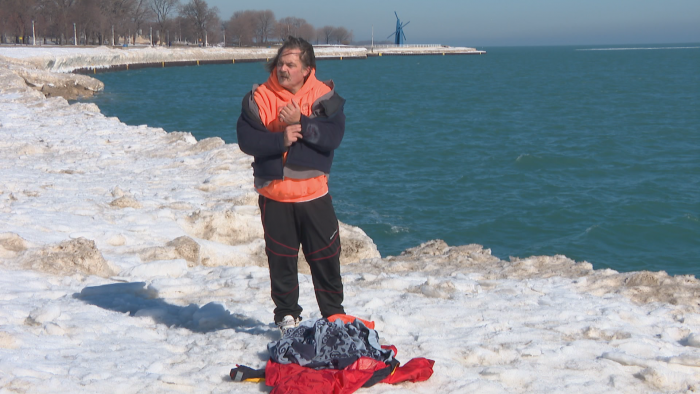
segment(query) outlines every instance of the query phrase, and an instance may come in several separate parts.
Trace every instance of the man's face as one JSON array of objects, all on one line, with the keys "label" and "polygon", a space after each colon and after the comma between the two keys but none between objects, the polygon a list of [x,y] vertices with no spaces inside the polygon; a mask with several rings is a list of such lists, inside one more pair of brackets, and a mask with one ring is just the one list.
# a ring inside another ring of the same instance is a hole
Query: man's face
[{"label": "man's face", "polygon": [[296,93],[303,86],[305,79],[310,73],[310,68],[304,67],[299,57],[301,51],[297,48],[293,48],[291,49],[285,49],[282,53],[277,64],[276,72],[279,84],[286,89],[293,93]]}]

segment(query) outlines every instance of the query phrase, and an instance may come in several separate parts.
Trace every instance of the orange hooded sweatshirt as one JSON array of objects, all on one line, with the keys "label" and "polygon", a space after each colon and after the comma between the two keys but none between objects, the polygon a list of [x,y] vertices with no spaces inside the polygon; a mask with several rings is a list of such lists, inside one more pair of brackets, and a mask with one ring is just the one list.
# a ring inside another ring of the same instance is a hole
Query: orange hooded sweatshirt
[{"label": "orange hooded sweatshirt", "polygon": [[[255,90],[253,97],[259,109],[260,119],[268,130],[272,132],[283,132],[288,124],[279,121],[278,116],[281,109],[290,103],[294,99],[298,104],[301,110],[301,114],[308,117],[312,112],[312,105],[317,99],[331,91],[329,87],[315,77],[315,69],[312,69],[306,81],[300,90],[294,94],[282,87],[279,83],[275,72],[273,71],[267,81]],[[327,178],[325,174],[313,178],[305,179],[286,178],[279,180],[274,180],[262,188],[257,189],[258,193],[273,200],[283,202],[300,202],[309,201],[323,196],[328,193]],[[284,157],[286,161],[286,151]]]}]

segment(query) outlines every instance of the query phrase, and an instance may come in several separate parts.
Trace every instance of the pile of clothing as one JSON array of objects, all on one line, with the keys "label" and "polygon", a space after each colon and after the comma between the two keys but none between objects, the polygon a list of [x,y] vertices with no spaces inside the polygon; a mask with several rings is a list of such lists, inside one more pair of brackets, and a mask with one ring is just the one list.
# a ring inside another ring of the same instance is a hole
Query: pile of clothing
[{"label": "pile of clothing", "polygon": [[270,357],[265,368],[257,370],[241,365],[231,370],[230,375],[233,380],[238,382],[245,381],[259,382],[265,380],[266,385],[273,387],[272,394],[307,393],[350,394],[362,387],[370,387],[378,383],[394,384],[407,381],[416,382],[427,380],[432,375],[434,361],[424,358],[414,358],[402,366],[395,358],[397,350],[394,346],[383,346],[379,344],[379,338],[373,323],[346,315],[335,315],[325,319],[321,319],[314,322],[301,322],[299,326],[285,332],[281,340],[267,344]]}]

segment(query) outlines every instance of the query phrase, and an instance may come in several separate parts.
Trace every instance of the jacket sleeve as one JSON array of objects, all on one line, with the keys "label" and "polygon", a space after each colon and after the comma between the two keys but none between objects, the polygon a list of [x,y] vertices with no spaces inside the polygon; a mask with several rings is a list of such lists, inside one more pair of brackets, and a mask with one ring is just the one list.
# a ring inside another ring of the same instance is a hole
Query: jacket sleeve
[{"label": "jacket sleeve", "polygon": [[303,115],[301,119],[302,133],[303,137],[300,141],[322,152],[329,152],[338,148],[344,135],[345,127],[345,116],[343,110],[344,99],[340,99],[340,105],[333,109],[333,113],[327,114],[331,111],[326,111],[327,116],[321,116],[310,118]]},{"label": "jacket sleeve", "polygon": [[272,156],[281,154],[286,151],[284,144],[284,133],[273,133],[266,129],[259,119],[259,115],[252,112],[249,103],[251,93],[248,93],[243,100],[241,114],[238,119],[236,128],[239,147],[244,153],[258,157]]}]

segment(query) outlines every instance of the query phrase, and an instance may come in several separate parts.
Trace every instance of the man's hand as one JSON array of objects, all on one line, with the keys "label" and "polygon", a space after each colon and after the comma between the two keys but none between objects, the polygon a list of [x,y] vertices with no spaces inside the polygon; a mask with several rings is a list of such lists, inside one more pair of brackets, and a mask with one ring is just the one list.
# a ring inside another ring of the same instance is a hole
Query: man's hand
[{"label": "man's hand", "polygon": [[300,124],[295,124],[286,127],[284,131],[284,141],[285,147],[289,147],[298,140],[303,138],[301,131],[302,129]]},{"label": "man's hand", "polygon": [[291,125],[300,123],[301,119],[301,111],[299,105],[293,98],[292,101],[280,110],[278,117],[280,122],[287,123],[285,124]]}]

